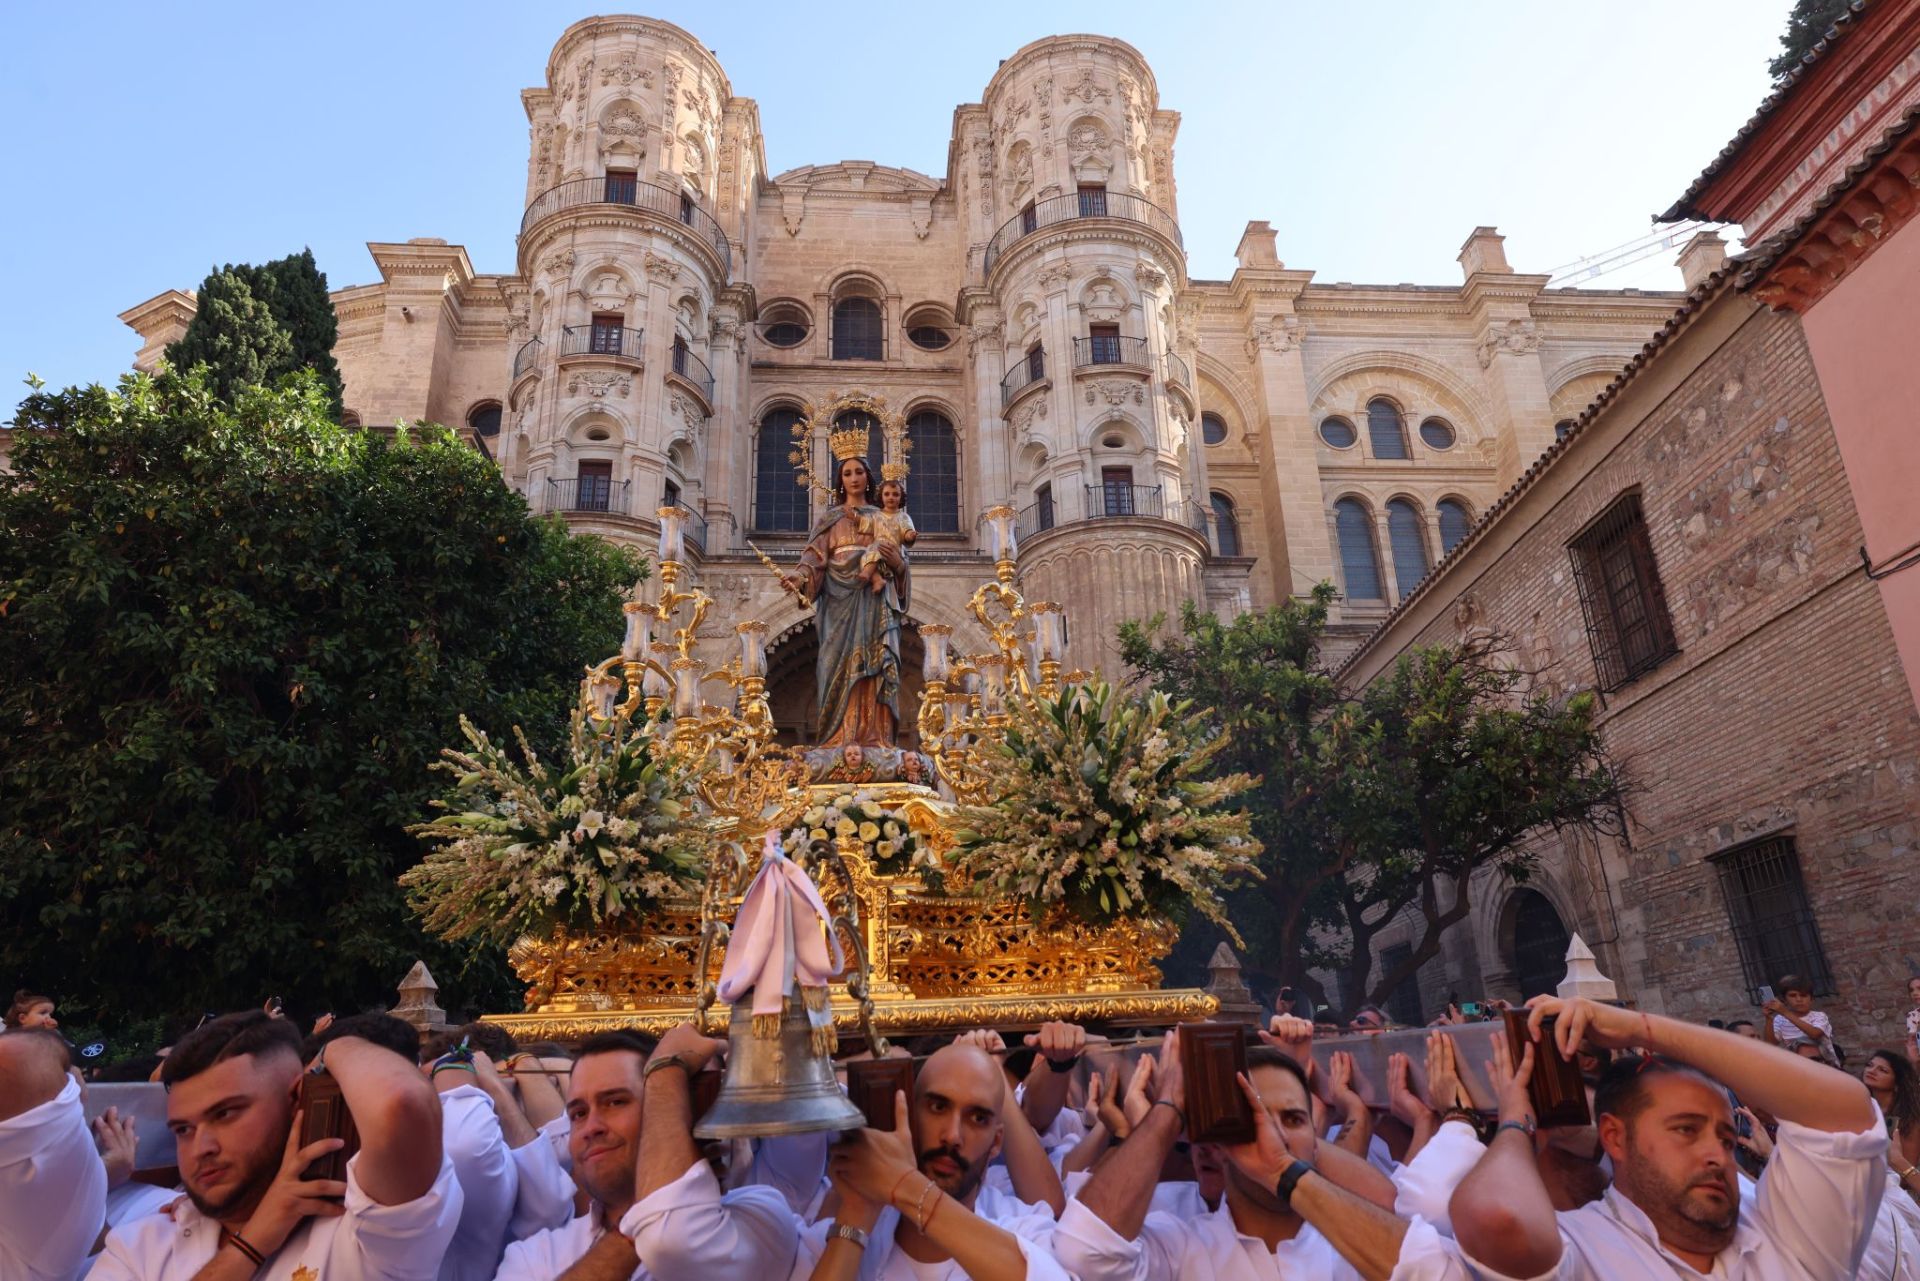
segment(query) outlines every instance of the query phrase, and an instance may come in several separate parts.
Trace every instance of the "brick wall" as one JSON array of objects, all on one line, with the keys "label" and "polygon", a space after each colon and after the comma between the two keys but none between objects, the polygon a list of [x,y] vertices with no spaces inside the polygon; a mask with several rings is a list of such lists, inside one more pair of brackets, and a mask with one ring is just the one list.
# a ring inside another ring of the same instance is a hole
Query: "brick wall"
[{"label": "brick wall", "polygon": [[[1625,491],[1638,490],[1681,652],[1605,698],[1604,738],[1633,783],[1628,841],[1580,851],[1556,842],[1546,852],[1542,888],[1630,995],[1649,1008],[1700,1020],[1751,1013],[1747,985],[1711,856],[1771,832],[1792,836],[1837,994],[1824,1000],[1850,1053],[1897,1042],[1906,976],[1920,970],[1920,864],[1913,852],[1920,821],[1920,727],[1882,605],[1859,565],[1860,526],[1799,322],[1728,291],[1707,303],[1717,323],[1699,319],[1641,372],[1642,395],[1623,395],[1554,461],[1539,485],[1496,519],[1512,526],[1501,549],[1450,567],[1421,611],[1406,611],[1370,649],[1369,663],[1384,662],[1408,644],[1450,641],[1483,627],[1513,639],[1516,661],[1555,690],[1593,687],[1596,675],[1566,544]],[[1511,889],[1484,879],[1475,911],[1421,981],[1428,998],[1451,983],[1484,978],[1492,994],[1509,975],[1499,906]]]}]

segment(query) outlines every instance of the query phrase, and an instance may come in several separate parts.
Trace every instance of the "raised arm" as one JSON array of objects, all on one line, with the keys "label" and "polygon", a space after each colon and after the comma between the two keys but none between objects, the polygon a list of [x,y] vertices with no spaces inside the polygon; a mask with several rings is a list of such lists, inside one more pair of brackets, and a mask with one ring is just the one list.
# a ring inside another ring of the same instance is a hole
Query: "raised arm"
[{"label": "raised arm", "polygon": [[415,1066],[395,1052],[355,1036],[343,1036],[327,1043],[322,1053],[325,1070],[335,1076],[360,1137],[361,1149],[354,1171],[359,1185],[371,1200],[382,1205],[397,1205],[416,1200],[432,1189],[444,1157],[441,1105],[432,1087]]},{"label": "raised arm", "polygon": [[[642,1201],[655,1192],[679,1180],[700,1158],[692,1135],[691,1080],[726,1043],[700,1034],[690,1022],[672,1028],[660,1041],[649,1061],[643,1088],[643,1118],[636,1184],[636,1199]],[[655,1067],[665,1061],[675,1061],[678,1067]]]},{"label": "raised arm", "polygon": [[1449,1213],[1456,1242],[1471,1260],[1508,1277],[1533,1277],[1548,1273],[1558,1265],[1563,1249],[1554,1208],[1539,1172],[1532,1141],[1535,1119],[1527,1089],[1533,1070],[1535,1046],[1526,1045],[1518,1070],[1512,1068],[1504,1034],[1494,1033],[1487,1070],[1498,1097],[1500,1126],[1484,1155],[1461,1182],[1451,1199]]},{"label": "raised arm", "polygon": [[1056,1218],[1064,1208],[1066,1199],[1060,1177],[1038,1135],[1022,1109],[1016,1105],[1009,1088],[1002,1111],[1003,1137],[1002,1151],[1015,1195],[1024,1202],[1047,1206]]},{"label": "raised arm", "polygon": [[1025,1037],[1025,1044],[1037,1051],[1026,1081],[1022,1106],[1036,1133],[1043,1133],[1053,1124],[1066,1100],[1072,1069],[1085,1048],[1086,1034],[1082,1026],[1062,1022],[1049,1022]]},{"label": "raised arm", "polygon": [[1555,1018],[1554,1039],[1562,1056],[1570,1059],[1584,1038],[1607,1049],[1638,1048],[1677,1059],[1715,1079],[1747,1105],[1811,1129],[1841,1133],[1861,1133],[1874,1124],[1876,1112],[1866,1088],[1859,1080],[1790,1052],[1731,1033],[1662,1016],[1631,1011],[1579,998],[1536,997],[1529,1004],[1529,1026],[1536,1038],[1546,1018]]},{"label": "raised arm", "polygon": [[1121,1237],[1131,1240],[1140,1235],[1162,1167],[1184,1125],[1184,1083],[1178,1055],[1178,1031],[1167,1032],[1153,1077],[1157,1094],[1148,1112],[1124,1142],[1104,1158],[1076,1199]]}]

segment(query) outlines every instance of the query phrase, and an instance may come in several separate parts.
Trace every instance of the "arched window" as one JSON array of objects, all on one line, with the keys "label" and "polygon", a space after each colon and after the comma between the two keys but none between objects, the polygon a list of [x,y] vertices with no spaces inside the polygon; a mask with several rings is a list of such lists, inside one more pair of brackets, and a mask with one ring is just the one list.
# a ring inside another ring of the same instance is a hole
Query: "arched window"
[{"label": "arched window", "polygon": [[1414,504],[1404,499],[1393,499],[1387,504],[1388,528],[1398,593],[1402,598],[1406,597],[1430,569],[1424,535],[1424,519]]},{"label": "arched window", "polygon": [[474,407],[469,413],[467,419],[468,426],[480,437],[491,438],[498,435],[502,420],[502,406],[497,402],[488,401]]},{"label": "arched window", "polygon": [[1381,397],[1370,401],[1367,407],[1369,437],[1373,457],[1381,459],[1409,459],[1408,443],[1401,414],[1397,406],[1391,401]]},{"label": "arched window", "polygon": [[1228,428],[1222,416],[1211,411],[1202,413],[1201,418],[1203,442],[1208,445],[1217,445],[1224,442],[1228,435]]},{"label": "arched window", "polygon": [[1384,596],[1371,514],[1357,499],[1345,498],[1335,504],[1337,538],[1347,599],[1357,601],[1381,601]]},{"label": "arched window", "polygon": [[1464,539],[1471,527],[1472,517],[1464,504],[1454,499],[1443,499],[1437,505],[1439,529],[1443,553],[1448,553]]},{"label": "arched window", "polygon": [[797,410],[783,407],[769,411],[760,422],[755,449],[755,483],[754,528],[771,532],[807,532],[809,525],[809,491],[798,484],[790,455],[795,445],[792,428],[803,417]]},{"label": "arched window", "polygon": [[1552,993],[1566,974],[1565,954],[1570,944],[1570,934],[1551,901],[1536,890],[1515,889],[1513,897],[1513,938],[1511,967],[1522,998]]},{"label": "arched window", "polygon": [[1230,496],[1219,492],[1215,492],[1210,495],[1214,529],[1214,543],[1216,554],[1223,557],[1239,557],[1241,553],[1235,506]]},{"label": "arched window", "polygon": [[958,451],[954,427],[944,415],[927,409],[911,416],[907,424],[911,470],[909,478],[910,511],[917,530],[926,533],[960,533]]},{"label": "arched window", "polygon": [[845,297],[834,303],[831,357],[835,360],[880,360],[884,358],[884,346],[881,308],[874,299],[863,297]]}]

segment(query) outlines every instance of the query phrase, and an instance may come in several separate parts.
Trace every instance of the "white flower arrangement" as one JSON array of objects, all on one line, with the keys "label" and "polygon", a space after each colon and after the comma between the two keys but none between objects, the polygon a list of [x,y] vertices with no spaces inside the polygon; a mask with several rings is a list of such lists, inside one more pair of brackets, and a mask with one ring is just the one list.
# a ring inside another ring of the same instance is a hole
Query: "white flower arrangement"
[{"label": "white flower arrangement", "polygon": [[1260,876],[1253,862],[1262,849],[1244,812],[1224,808],[1256,780],[1243,774],[1208,779],[1205,767],[1223,744],[1206,733],[1201,719],[1157,692],[1135,698],[1095,680],[1050,700],[1014,703],[1008,733],[983,763],[995,801],[962,810],[956,867],[984,892],[1024,899],[1036,917],[1063,908],[1090,924],[1106,924],[1122,917],[1156,915],[1182,921],[1188,910],[1198,910],[1240,941],[1225,913],[1222,895],[1244,879]]},{"label": "white flower arrangement", "polygon": [[860,844],[878,874],[895,876],[917,871],[930,886],[937,886],[941,868],[932,846],[911,829],[904,815],[888,807],[868,789],[844,788],[803,812],[798,824],[783,833],[783,850],[797,861],[812,842],[851,838]]},{"label": "white flower arrangement", "polygon": [[560,927],[586,930],[637,916],[666,898],[692,890],[706,873],[707,830],[695,806],[696,765],[655,750],[651,728],[620,713],[602,722],[581,705],[573,712],[567,765],[552,770],[540,761],[517,726],[514,731],[525,764],[518,762],[463,717],[460,723],[471,750],[445,749],[436,767],[457,777],[449,796],[431,803],[445,814],[410,829],[433,846],[424,860],[399,878],[429,931],[448,940],[479,936],[503,943]]}]

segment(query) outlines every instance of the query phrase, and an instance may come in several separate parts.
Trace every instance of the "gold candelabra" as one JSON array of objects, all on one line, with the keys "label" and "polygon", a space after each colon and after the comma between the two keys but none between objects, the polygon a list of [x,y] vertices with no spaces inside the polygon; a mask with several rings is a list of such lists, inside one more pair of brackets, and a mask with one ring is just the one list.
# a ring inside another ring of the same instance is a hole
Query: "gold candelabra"
[{"label": "gold candelabra", "polygon": [[[1015,510],[1004,503],[985,512],[995,574],[973,592],[967,607],[989,639],[990,649],[956,659],[951,653],[952,627],[934,624],[922,625],[925,691],[917,721],[922,746],[961,803],[977,804],[989,799],[981,763],[1010,725],[1009,700],[1055,699],[1061,694],[1065,623],[1063,607],[1050,601],[1028,601],[1018,586]],[[1086,678],[1086,673],[1073,671],[1065,679],[1070,686]]]},{"label": "gold candelabra", "polygon": [[[684,557],[684,512],[676,507],[661,507],[657,566],[659,589],[654,600],[630,599],[624,606],[625,632],[620,653],[590,668],[587,675],[596,715],[603,720],[644,712],[649,723],[661,726],[655,737],[656,750],[710,763],[698,773],[700,798],[722,822],[721,838],[747,845],[771,828],[785,827],[805,806],[806,766],[778,745],[766,692],[766,623],[756,619],[736,624],[739,652],[724,664],[713,668],[695,654],[699,628],[715,602],[687,578]],[[726,688],[721,702],[709,701],[706,690],[715,683]]]}]

